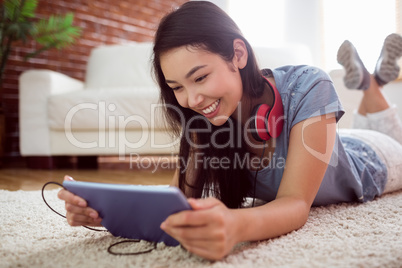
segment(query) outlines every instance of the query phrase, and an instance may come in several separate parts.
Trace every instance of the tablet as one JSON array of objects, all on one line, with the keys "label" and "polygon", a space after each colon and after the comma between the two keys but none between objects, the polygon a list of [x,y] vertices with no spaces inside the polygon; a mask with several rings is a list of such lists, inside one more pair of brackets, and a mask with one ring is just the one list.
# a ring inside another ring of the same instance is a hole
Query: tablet
[{"label": "tablet", "polygon": [[102,224],[109,232],[115,236],[134,239],[140,239],[153,242],[163,242],[169,246],[177,246],[179,242],[160,229],[161,223],[170,215],[185,210],[190,210],[191,207],[183,193],[177,187],[159,186],[125,185],[119,184],[99,183],[76,181],[64,181],[63,186],[69,191],[85,199],[90,207],[97,211],[102,219]]}]

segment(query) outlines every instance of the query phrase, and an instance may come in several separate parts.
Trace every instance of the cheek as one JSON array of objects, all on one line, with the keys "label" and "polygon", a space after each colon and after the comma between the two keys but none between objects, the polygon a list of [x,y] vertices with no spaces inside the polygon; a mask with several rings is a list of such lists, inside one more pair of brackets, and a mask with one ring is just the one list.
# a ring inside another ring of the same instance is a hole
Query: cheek
[{"label": "cheek", "polygon": [[188,104],[187,106],[187,100],[185,94],[182,92],[175,92],[174,90],[174,94],[178,103],[179,103],[179,105],[185,108],[187,108]]},{"label": "cheek", "polygon": [[228,94],[231,96],[232,100],[236,102],[236,103],[241,100],[243,93],[243,87],[241,78],[239,74],[240,73],[233,73],[230,80],[226,82],[228,82],[228,90],[229,90]]},{"label": "cheek", "polygon": [[243,92],[242,91],[242,82],[240,76],[235,73],[231,72],[230,72],[225,76],[221,76],[218,80],[218,82],[213,84],[213,86],[209,86],[208,89],[211,95],[225,95],[231,98],[232,99],[236,99],[240,100],[241,97]]}]

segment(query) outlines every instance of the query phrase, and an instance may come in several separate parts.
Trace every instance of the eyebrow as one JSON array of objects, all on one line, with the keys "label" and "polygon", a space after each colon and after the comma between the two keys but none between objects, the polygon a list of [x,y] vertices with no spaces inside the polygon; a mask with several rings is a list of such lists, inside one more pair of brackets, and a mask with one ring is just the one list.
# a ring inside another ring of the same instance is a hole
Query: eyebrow
[{"label": "eyebrow", "polygon": [[[193,75],[194,73],[203,68],[207,66],[208,65],[199,65],[201,66],[197,66],[191,69],[185,76],[186,80],[187,79]],[[170,80],[165,80],[166,83],[177,83],[176,81]]]}]

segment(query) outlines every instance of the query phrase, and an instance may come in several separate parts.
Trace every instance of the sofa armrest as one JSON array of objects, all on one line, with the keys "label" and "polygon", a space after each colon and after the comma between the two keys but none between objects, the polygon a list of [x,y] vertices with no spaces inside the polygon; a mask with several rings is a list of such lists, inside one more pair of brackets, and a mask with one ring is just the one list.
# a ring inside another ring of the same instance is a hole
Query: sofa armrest
[{"label": "sofa armrest", "polygon": [[20,152],[22,156],[47,156],[51,155],[49,131],[47,111],[47,102],[50,95],[70,92],[84,89],[84,83],[57,72],[46,70],[30,70],[21,74],[19,81],[19,116],[20,138]]},{"label": "sofa armrest", "polygon": [[84,83],[81,81],[70,77],[61,73],[56,72],[48,70],[29,70],[22,73],[19,79],[20,94],[30,93],[34,95],[43,94],[47,96],[51,94],[58,94],[65,93],[78,90],[82,90],[84,87]]}]

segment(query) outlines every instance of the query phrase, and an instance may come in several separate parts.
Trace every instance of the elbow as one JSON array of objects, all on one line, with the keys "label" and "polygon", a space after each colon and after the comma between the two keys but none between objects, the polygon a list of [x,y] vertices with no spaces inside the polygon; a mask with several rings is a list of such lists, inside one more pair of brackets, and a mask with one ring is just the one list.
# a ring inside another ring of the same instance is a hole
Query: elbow
[{"label": "elbow", "polygon": [[292,199],[293,207],[292,205],[294,218],[293,219],[293,226],[294,230],[298,229],[305,225],[308,219],[311,206],[312,205],[302,199],[294,199],[293,201]]}]

